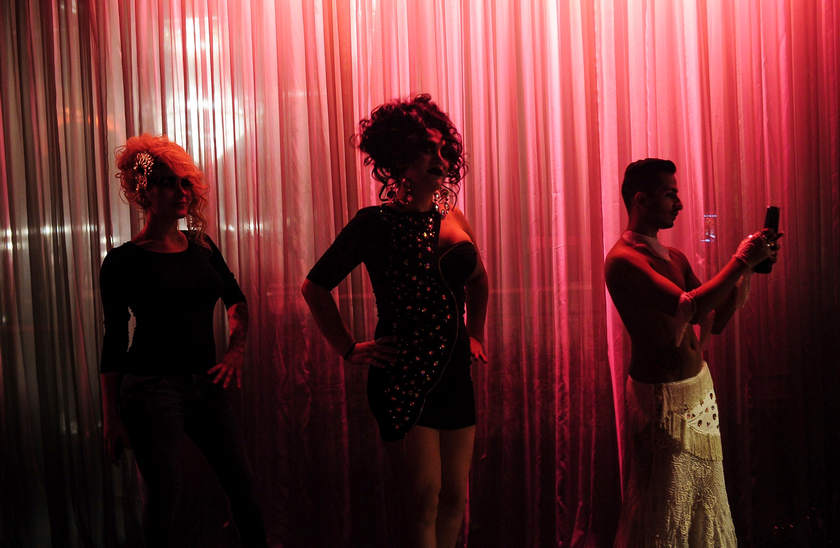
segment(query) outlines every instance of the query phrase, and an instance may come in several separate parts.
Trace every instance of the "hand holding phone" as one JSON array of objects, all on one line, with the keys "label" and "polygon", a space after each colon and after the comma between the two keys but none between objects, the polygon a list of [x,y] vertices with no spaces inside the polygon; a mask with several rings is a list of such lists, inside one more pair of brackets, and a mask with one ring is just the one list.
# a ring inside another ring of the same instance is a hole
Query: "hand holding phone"
[{"label": "hand holding phone", "polygon": [[[780,208],[776,206],[769,206],[766,211],[764,227],[773,231],[775,235],[778,235],[780,211]],[[771,272],[775,261],[771,259],[767,259],[755,266],[753,272],[766,274]],[[776,245],[774,240],[771,245]]]}]

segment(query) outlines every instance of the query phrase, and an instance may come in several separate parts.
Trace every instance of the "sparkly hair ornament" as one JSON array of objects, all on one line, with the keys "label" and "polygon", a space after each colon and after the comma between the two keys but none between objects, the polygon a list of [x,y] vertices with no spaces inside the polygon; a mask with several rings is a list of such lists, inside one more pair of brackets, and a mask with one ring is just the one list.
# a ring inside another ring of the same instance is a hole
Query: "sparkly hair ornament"
[{"label": "sparkly hair ornament", "polygon": [[148,194],[149,186],[154,184],[162,169],[175,179],[188,180],[191,185],[192,199],[188,207],[186,221],[189,237],[206,247],[204,235],[207,223],[204,211],[208,203],[207,196],[209,190],[202,173],[190,155],[180,146],[164,135],[143,134],[127,138],[124,145],[115,149],[115,175],[118,180],[124,197],[128,203],[147,212],[151,205]]},{"label": "sparkly hair ornament", "polygon": [[138,153],[135,158],[135,162],[132,169],[134,173],[136,181],[136,189],[138,192],[146,190],[148,185],[148,178],[151,174],[154,163],[154,158],[147,152],[143,151]]}]

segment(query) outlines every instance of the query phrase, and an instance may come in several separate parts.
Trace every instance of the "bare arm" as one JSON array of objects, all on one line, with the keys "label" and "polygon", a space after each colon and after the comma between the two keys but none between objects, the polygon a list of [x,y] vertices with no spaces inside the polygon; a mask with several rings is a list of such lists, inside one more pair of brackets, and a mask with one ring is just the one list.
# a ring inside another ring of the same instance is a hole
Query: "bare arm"
[{"label": "bare arm", "polygon": [[228,353],[236,353],[243,356],[246,344],[249,321],[248,307],[247,302],[242,301],[234,304],[227,310],[229,329],[229,338]]},{"label": "bare arm", "polygon": [[317,325],[329,343],[339,355],[345,356],[354,344],[354,338],[341,317],[337,306],[330,291],[307,279],[303,283],[301,290],[303,296],[308,305]]},{"label": "bare arm", "polygon": [[714,334],[720,334],[735,312],[743,306],[749,294],[752,271],[752,267],[764,260],[768,259],[775,264],[780,247],[779,240],[783,235],[770,229],[763,229],[760,233],[762,237],[756,238],[757,233],[741,242],[736,254],[748,267],[741,278],[737,282],[725,300],[715,308],[715,319],[710,331]]},{"label": "bare arm", "polygon": [[244,366],[244,358],[248,327],[248,307],[246,301],[239,301],[230,306],[227,310],[230,334],[228,348],[221,362],[208,370],[208,374],[215,375],[213,382],[217,384],[223,381],[223,387],[228,388],[235,379],[237,389],[241,388],[242,370]]},{"label": "bare arm", "polygon": [[[487,364],[488,360],[483,346],[489,287],[487,274],[479,253],[477,251],[477,263],[475,269],[468,279],[465,286],[466,300],[466,325],[470,340],[470,352],[473,359]],[[476,239],[471,227],[461,209],[456,208],[451,212],[453,217],[477,248]]]},{"label": "bare arm", "polygon": [[484,334],[489,290],[487,273],[479,256],[477,267],[466,283],[466,301],[467,323],[467,330],[470,336],[482,342],[484,341]]},{"label": "bare arm", "polygon": [[[714,312],[707,314],[698,313],[691,319],[692,323],[700,324],[700,346],[703,347],[710,334],[718,334],[723,327],[729,320],[740,305],[738,304],[740,299],[742,283],[749,278],[750,270],[738,279],[735,286],[721,304],[714,308]],[[687,288],[697,289],[701,284],[689,266],[686,274]]]},{"label": "bare arm", "polygon": [[340,315],[339,311],[330,291],[307,279],[301,287],[301,291],[319,328],[329,343],[345,360],[357,365],[368,365],[376,367],[384,367],[391,364],[396,357],[398,351],[394,345],[396,341],[396,337],[382,337],[375,340],[356,342]]},{"label": "bare arm", "polygon": [[377,224],[376,208],[366,208],[359,211],[353,219],[346,225],[309,273],[301,288],[302,295],[307,303],[318,327],[334,350],[346,360],[354,364],[381,367],[392,363],[397,353],[396,348],[392,347],[393,337],[383,337],[377,340],[364,341],[356,343],[353,336],[344,322],[330,291],[371,253],[371,240],[380,230]]},{"label": "bare arm", "polygon": [[[483,343],[489,289],[487,274],[479,253],[477,251],[477,265],[465,284],[466,296],[467,328],[469,335]],[[461,209],[455,208],[452,213],[455,220],[468,236],[477,250],[476,238],[472,229]]]},{"label": "bare arm", "polygon": [[750,270],[749,266],[733,257],[728,262],[714,277],[694,290],[694,300],[696,307],[695,317],[700,318],[721,307],[728,298],[736,291],[735,286],[739,279]]},{"label": "bare arm", "polygon": [[714,317],[714,321],[711,327],[711,334],[720,334],[731,319],[736,311],[743,306],[749,291],[751,272],[748,272],[738,281],[728,297],[724,301],[720,306],[715,309]]},{"label": "bare arm", "polygon": [[733,256],[713,278],[687,293],[669,279],[655,271],[642,257],[628,254],[608,258],[605,266],[607,283],[612,288],[617,288],[626,295],[631,295],[641,306],[651,306],[665,314],[676,316],[687,295],[693,302],[693,319],[699,320],[721,305],[731,294],[737,281],[754,266],[770,256],[770,250],[765,241],[753,235],[743,241],[736,253],[740,258]]},{"label": "bare arm", "polygon": [[[673,316],[677,315],[679,305],[683,290],[672,281],[655,271],[641,258],[616,257],[609,260],[606,266],[607,285],[617,289],[625,295],[629,295],[642,306],[652,307],[661,312]],[[731,259],[723,269],[713,278],[695,289],[693,298],[696,307],[695,318],[701,318],[716,307],[728,296],[738,279],[748,267],[736,259]]]}]

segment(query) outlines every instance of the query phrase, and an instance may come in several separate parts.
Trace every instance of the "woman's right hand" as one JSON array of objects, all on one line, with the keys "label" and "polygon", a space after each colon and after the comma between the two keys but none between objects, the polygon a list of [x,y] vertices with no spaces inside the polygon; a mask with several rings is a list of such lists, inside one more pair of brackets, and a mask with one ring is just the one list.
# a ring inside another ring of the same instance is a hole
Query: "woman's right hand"
[{"label": "woman's right hand", "polygon": [[357,342],[345,360],[355,365],[366,365],[383,368],[392,365],[397,357],[399,351],[396,347],[397,337],[389,336],[367,341]]},{"label": "woman's right hand", "polygon": [[123,450],[131,447],[129,437],[122,421],[119,417],[106,417],[104,418],[103,431],[103,437],[107,456],[111,459],[114,464],[118,463],[122,455]]}]

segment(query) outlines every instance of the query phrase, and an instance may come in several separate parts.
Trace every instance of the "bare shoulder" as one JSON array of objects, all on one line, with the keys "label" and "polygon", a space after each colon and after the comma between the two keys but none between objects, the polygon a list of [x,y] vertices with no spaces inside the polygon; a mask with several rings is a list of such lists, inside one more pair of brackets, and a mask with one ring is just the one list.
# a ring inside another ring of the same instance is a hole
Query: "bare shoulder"
[{"label": "bare shoulder", "polygon": [[460,226],[468,226],[468,222],[466,217],[462,210],[456,206],[449,211],[449,215],[453,221],[457,222]]},{"label": "bare shoulder", "polygon": [[447,218],[462,230],[475,242],[475,238],[472,228],[462,210],[461,210],[456,206],[449,211]]},{"label": "bare shoulder", "polygon": [[605,259],[605,265],[607,266],[620,267],[632,263],[637,262],[642,255],[630,246],[626,244],[623,240],[619,240],[611,249],[608,253]]},{"label": "bare shoulder", "polygon": [[644,271],[647,264],[645,256],[631,246],[627,245],[623,240],[619,240],[612,248],[607,255],[605,259],[605,276],[608,283],[616,281],[625,275],[632,271]]},{"label": "bare shoulder", "polygon": [[671,255],[672,260],[676,263],[681,271],[686,272],[692,272],[693,277],[693,273],[688,259],[686,255],[680,250],[674,247],[669,246],[668,249]]},{"label": "bare shoulder", "polygon": [[674,247],[668,246],[668,248],[667,248],[672,255],[676,257],[681,261],[686,264],[688,264],[688,260],[686,255],[680,250]]}]

